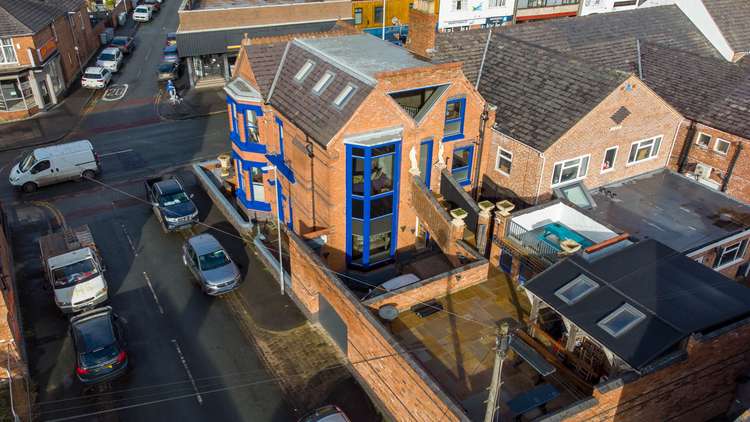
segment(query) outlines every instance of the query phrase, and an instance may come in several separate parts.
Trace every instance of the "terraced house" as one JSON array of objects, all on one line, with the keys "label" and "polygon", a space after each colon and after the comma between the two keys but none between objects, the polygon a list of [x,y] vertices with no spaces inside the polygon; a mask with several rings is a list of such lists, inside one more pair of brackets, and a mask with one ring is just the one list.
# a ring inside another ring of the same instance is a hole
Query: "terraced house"
[{"label": "terraced house", "polygon": [[32,0],[1,0],[0,5],[0,121],[21,119],[35,114],[61,101],[65,91],[76,79],[83,67],[99,46],[99,41],[93,33],[89,19],[85,0],[66,0],[51,2]]}]

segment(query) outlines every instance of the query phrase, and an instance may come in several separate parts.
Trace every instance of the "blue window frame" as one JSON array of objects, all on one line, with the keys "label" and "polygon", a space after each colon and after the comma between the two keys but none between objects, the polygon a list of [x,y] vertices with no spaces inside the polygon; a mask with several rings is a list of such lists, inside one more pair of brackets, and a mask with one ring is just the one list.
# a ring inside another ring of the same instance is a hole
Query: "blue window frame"
[{"label": "blue window frame", "polygon": [[253,108],[248,108],[245,110],[246,134],[246,138],[247,142],[256,143],[260,143],[260,137],[258,123],[258,111]]},{"label": "blue window frame", "polygon": [[499,265],[502,271],[510,275],[512,269],[513,257],[511,253],[506,249],[502,247],[501,252],[499,259]]},{"label": "blue window frame", "polygon": [[451,165],[451,173],[454,178],[460,185],[465,186],[471,184],[472,169],[474,150],[474,145],[469,145],[454,149]]},{"label": "blue window frame", "polygon": [[433,139],[430,138],[421,142],[420,147],[419,165],[420,175],[426,186],[429,188],[431,179],[432,161]]},{"label": "blue window frame", "polygon": [[446,105],[443,141],[452,141],[464,138],[464,122],[466,103],[466,98],[460,98],[458,99],[452,99],[447,101]]},{"label": "blue window frame", "polygon": [[[236,196],[247,209],[258,211],[271,211],[271,207],[266,198],[262,182],[262,174],[266,172],[260,169],[267,164],[263,162],[259,162],[242,160],[240,156],[233,152],[231,152],[236,164],[238,183]],[[248,193],[245,188],[245,171],[250,179],[248,184],[251,190]]]},{"label": "blue window frame", "polygon": [[347,263],[352,266],[367,267],[389,260],[395,255],[397,239],[398,205],[401,141],[397,141],[371,146],[346,144],[347,164],[346,170],[347,212],[346,219],[347,242],[346,249]]},{"label": "blue window frame", "polygon": [[283,162],[284,156],[284,137],[283,122],[277,117],[276,116],[275,120],[278,126],[279,136],[279,151]]}]

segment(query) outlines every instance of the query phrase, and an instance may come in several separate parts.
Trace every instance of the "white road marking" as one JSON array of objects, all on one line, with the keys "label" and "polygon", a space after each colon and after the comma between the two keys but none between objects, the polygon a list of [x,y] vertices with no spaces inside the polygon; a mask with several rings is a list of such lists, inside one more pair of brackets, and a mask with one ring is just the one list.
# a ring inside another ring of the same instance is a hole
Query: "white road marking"
[{"label": "white road marking", "polygon": [[[137,250],[135,247],[134,243],[127,230],[124,224],[121,224],[122,229],[124,233],[132,251],[134,255],[134,256],[138,256]],[[113,209],[114,207],[114,202],[113,204]]]},{"label": "white road marking", "polygon": [[120,84],[116,85],[113,85],[106,89],[106,90],[102,97],[102,101],[115,101],[119,100],[123,98],[127,92],[128,88],[128,84]]},{"label": "white road marking", "polygon": [[201,406],[203,402],[202,397],[198,390],[197,385],[179,345],[176,339],[171,340],[175,347],[180,360],[191,383],[195,392],[196,399]]},{"label": "white road marking", "polygon": [[132,149],[126,149],[124,150],[118,151],[100,154],[99,153],[99,157],[106,157],[115,155],[120,154],[131,152],[134,150]]},{"label": "white road marking", "polygon": [[164,315],[164,311],[159,301],[151,282],[150,278],[146,272],[144,270],[143,275],[144,277],[150,290],[158,308],[160,314]]}]

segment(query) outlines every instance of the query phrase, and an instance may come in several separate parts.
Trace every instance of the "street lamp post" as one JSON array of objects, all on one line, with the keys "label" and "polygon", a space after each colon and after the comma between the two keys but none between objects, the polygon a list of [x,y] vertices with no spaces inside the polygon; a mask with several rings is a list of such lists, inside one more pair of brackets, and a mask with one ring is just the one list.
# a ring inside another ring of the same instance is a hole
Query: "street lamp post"
[{"label": "street lamp post", "polygon": [[285,293],[284,278],[283,261],[282,254],[281,231],[281,226],[280,215],[281,205],[279,199],[280,198],[279,191],[279,182],[276,165],[271,165],[260,168],[265,171],[273,170],[274,174],[275,185],[277,202],[277,211],[276,215],[277,223],[278,256],[279,266],[280,289],[283,296]]},{"label": "street lamp post", "polygon": [[387,0],[383,0],[383,7],[382,26],[382,32],[381,37],[384,41],[385,39],[385,26],[387,11],[387,7],[386,9],[387,4]]}]

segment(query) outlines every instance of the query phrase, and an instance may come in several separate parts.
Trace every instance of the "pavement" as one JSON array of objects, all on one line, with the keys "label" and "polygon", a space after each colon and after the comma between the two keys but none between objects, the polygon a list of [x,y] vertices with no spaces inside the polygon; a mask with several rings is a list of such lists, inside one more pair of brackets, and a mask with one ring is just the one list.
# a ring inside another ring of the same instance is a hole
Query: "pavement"
[{"label": "pavement", "polygon": [[174,104],[169,100],[169,96],[164,92],[159,101],[158,110],[159,114],[163,119],[170,120],[182,120],[211,115],[226,113],[226,95],[222,88],[201,88],[186,91],[179,102]]}]

